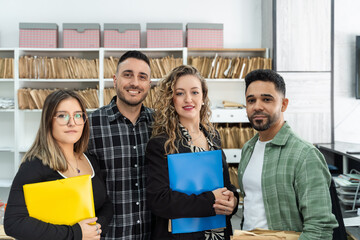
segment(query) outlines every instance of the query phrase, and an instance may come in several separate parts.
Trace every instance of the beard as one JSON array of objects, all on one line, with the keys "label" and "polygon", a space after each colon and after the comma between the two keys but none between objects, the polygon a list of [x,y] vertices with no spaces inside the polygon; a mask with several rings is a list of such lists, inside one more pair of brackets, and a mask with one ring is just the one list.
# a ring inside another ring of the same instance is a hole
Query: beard
[{"label": "beard", "polygon": [[[141,99],[132,101],[126,99],[124,95],[120,90],[116,88],[117,97],[123,102],[129,106],[133,106],[132,107],[140,105],[144,101],[147,96],[147,93],[145,93]],[[130,88],[134,90],[138,88]]]},{"label": "beard", "polygon": [[[249,119],[250,122],[253,128],[258,131],[263,131],[267,130],[277,121],[279,117],[278,114],[270,115],[263,112],[256,112],[250,116]],[[266,117],[265,119],[259,120],[254,120],[254,119],[257,115],[261,115]]]}]

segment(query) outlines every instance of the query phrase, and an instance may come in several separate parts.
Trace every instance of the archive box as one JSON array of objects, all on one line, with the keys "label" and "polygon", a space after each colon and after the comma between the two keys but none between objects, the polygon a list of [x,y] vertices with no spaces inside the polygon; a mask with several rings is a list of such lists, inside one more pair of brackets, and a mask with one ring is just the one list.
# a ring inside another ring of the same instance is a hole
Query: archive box
[{"label": "archive box", "polygon": [[183,47],[183,27],[182,23],[147,23],[147,47],[150,48],[178,48]]},{"label": "archive box", "polygon": [[63,23],[63,48],[100,48],[100,25],[92,23]]},{"label": "archive box", "polygon": [[58,25],[54,23],[19,23],[19,47],[22,48],[58,48]]}]

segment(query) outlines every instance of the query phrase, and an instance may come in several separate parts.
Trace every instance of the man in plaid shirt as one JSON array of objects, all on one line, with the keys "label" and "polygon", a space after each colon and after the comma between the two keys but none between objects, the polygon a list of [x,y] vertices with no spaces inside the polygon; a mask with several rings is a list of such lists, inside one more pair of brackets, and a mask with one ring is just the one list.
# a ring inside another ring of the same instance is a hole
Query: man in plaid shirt
[{"label": "man in plaid shirt", "polygon": [[238,171],[240,188],[241,192],[244,197],[244,217],[243,230],[249,230],[259,228],[275,230],[289,230],[301,232],[299,240],[332,239],[333,228],[337,226],[337,221],[333,214],[329,189],[331,178],[327,165],[323,156],[313,145],[299,138],[284,120],[283,113],[288,105],[288,100],[285,96],[285,83],[282,77],[274,71],[268,70],[256,70],[245,76],[246,90],[246,108],[249,121],[258,132],[253,138],[244,145]]},{"label": "man in plaid shirt", "polygon": [[151,215],[146,203],[145,189],[146,181],[145,167],[144,165],[146,144],[151,136],[151,132],[150,125],[153,123],[152,110],[143,106],[142,102],[146,97],[150,88],[150,63],[148,58],[142,53],[138,51],[128,51],[120,59],[113,80],[117,95],[113,97],[110,103],[92,113],[89,118],[91,132],[89,144],[89,151],[97,156],[105,180],[108,193],[114,207],[114,215],[107,234],[106,239],[141,240],[150,239]]}]

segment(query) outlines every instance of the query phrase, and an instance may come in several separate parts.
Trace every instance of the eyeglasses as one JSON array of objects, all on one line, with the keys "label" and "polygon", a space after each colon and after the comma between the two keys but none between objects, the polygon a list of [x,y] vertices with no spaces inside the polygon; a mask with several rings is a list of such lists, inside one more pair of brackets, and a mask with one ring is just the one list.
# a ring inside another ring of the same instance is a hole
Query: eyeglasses
[{"label": "eyeglasses", "polygon": [[72,116],[67,112],[57,112],[54,118],[56,118],[57,123],[60,125],[68,125],[72,117],[74,120],[75,125],[82,125],[86,123],[87,117],[85,113],[83,112],[77,112]]}]

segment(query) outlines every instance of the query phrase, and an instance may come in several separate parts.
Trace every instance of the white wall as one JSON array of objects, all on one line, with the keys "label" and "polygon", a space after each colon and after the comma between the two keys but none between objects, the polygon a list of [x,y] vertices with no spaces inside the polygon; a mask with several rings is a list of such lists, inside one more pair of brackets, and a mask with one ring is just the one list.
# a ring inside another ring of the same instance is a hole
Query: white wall
[{"label": "white wall", "polygon": [[331,0],[276,0],[276,12],[277,16],[276,27],[276,32],[277,36],[276,41],[276,54],[277,58],[276,67],[277,71],[286,72],[292,71],[293,72],[327,72],[331,71]]},{"label": "white wall", "polygon": [[304,139],[312,143],[327,143],[331,142],[331,53],[331,1],[327,0],[276,0],[276,69],[283,76],[287,86],[287,96],[289,99],[289,105],[285,114],[285,119],[297,134]]},{"label": "white wall", "polygon": [[360,1],[356,0],[337,1],[335,0],[335,48],[334,67],[335,101],[335,141],[339,141],[360,143],[360,100],[355,100],[355,36],[360,34],[360,17],[359,13],[360,5]]},{"label": "white wall", "polygon": [[[18,36],[19,22],[43,22],[58,23],[60,32],[62,29],[62,23],[100,23],[103,30],[103,23],[140,23],[142,32],[142,47],[145,47],[145,34],[147,22],[176,22],[183,23],[185,31],[185,23],[194,22],[224,23],[224,47],[229,48],[244,48],[261,47],[261,0],[225,0],[221,1],[215,0],[184,0],[180,1],[162,0],[134,0],[130,1],[112,0],[64,0],[60,1],[42,0],[0,0],[0,48],[13,47],[18,47]],[[60,48],[62,45],[62,41],[60,37]]]}]

